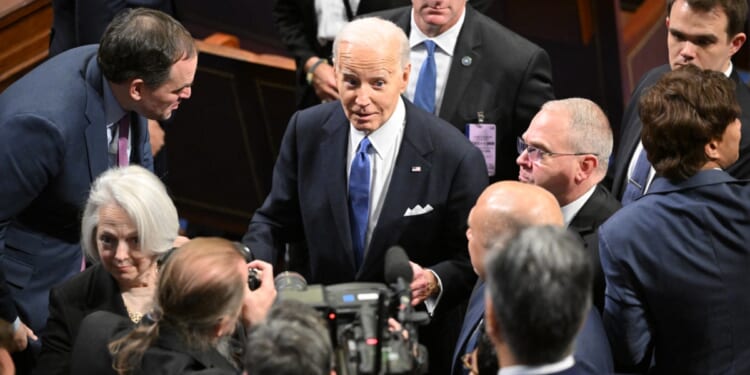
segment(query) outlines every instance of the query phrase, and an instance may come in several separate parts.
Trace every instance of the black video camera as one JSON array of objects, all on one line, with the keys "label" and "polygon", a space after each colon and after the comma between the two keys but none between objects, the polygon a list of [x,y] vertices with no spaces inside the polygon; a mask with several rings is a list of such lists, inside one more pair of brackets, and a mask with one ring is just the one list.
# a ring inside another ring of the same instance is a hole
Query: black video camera
[{"label": "black video camera", "polygon": [[[418,343],[417,325],[426,324],[429,320],[426,313],[413,311],[409,301],[410,295],[408,284],[412,277],[408,259],[401,248],[395,248],[402,253],[391,257],[396,259],[402,266],[395,269],[408,269],[408,274],[403,273],[391,278],[386,275],[386,279],[391,281],[392,288],[383,283],[347,283],[324,286],[317,284],[308,286],[305,279],[299,274],[291,272],[283,272],[276,277],[275,284],[280,299],[291,299],[300,301],[313,307],[320,312],[328,324],[329,332],[334,348],[336,369],[338,375],[369,374],[375,375],[386,374],[426,374],[427,354],[426,349]],[[401,329],[394,330],[387,320],[391,317],[398,317],[397,324]],[[394,252],[392,247],[386,256],[386,269],[388,269],[390,254]],[[402,267],[405,259],[406,268]]]}]

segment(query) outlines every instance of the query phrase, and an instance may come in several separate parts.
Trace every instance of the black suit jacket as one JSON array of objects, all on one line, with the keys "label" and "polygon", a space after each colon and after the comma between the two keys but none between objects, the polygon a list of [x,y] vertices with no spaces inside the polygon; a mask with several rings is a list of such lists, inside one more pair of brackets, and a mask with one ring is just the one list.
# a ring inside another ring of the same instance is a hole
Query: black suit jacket
[{"label": "black suit jacket", "polygon": [[[630,101],[627,106],[624,114],[619,137],[615,143],[615,157],[609,169],[604,184],[610,189],[617,199],[621,200],[627,184],[627,170],[641,137],[642,125],[638,111],[638,102],[642,94],[655,83],[662,75],[670,70],[669,65],[663,65],[650,71],[643,77],[634,91]],[[737,162],[727,169],[728,173],[739,179],[750,179],[750,90],[740,79],[734,68],[730,77],[735,84],[735,93],[742,112],[740,118],[743,136],[740,143],[740,156]]]},{"label": "black suit jacket", "polygon": [[[490,178],[491,182],[502,180],[516,180],[518,176],[516,138],[522,135],[543,103],[554,98],[549,55],[544,50],[467,5],[465,20],[457,40],[440,110],[439,116],[452,124],[464,134],[466,123],[478,123],[478,112],[483,112],[486,123],[496,123],[496,175]],[[374,14],[383,18],[393,21],[409,35],[411,7],[403,7]],[[418,72],[420,67],[412,67],[412,72]]]},{"label": "black suit jacket", "polygon": [[[317,41],[317,18],[315,9],[314,0],[276,0],[273,9],[272,15],[282,40],[288,50],[295,59],[296,65],[298,108],[305,108],[320,103],[312,87],[307,83],[304,65],[309,58],[316,56],[330,60],[332,52],[330,44],[323,46]],[[409,0],[360,0],[359,8],[353,11],[358,15],[411,4]]]},{"label": "black suit jacket", "polygon": [[605,280],[599,256],[598,233],[599,226],[603,223],[621,207],[620,203],[604,186],[598,185],[593,194],[576,215],[569,224],[568,228],[577,233],[582,239],[586,249],[592,257],[594,279],[593,286],[593,303],[597,308],[599,312],[603,311],[604,305]]},{"label": "black suit jacket", "polygon": [[117,281],[98,263],[59,286],[52,289],[50,293],[49,316],[46,326],[42,334],[42,350],[36,367],[33,372],[35,375],[66,374],[70,373],[70,363],[71,353],[81,322],[86,316],[95,311],[108,311],[123,317],[128,317]]},{"label": "black suit jacket", "polygon": [[[209,348],[205,350],[196,350],[188,348],[173,329],[165,324],[161,324],[158,329],[158,336],[155,341],[145,352],[142,358],[141,365],[132,373],[136,375],[169,374],[179,375],[183,374],[220,375],[239,375],[240,371],[236,368],[214,348]],[[107,345],[110,341],[122,337],[129,332],[132,326],[128,324],[127,319],[111,313],[100,311],[91,314],[84,319],[81,326],[81,334],[76,341],[73,353],[72,374],[81,375],[90,375],[115,374],[112,368],[112,359],[107,349]],[[244,331],[240,330],[239,337],[244,337]],[[142,324],[152,324],[143,320]]]},{"label": "black suit jacket", "polygon": [[[353,253],[348,210],[346,164],[350,125],[339,102],[327,103],[295,113],[290,121],[283,139],[279,156],[274,168],[272,188],[262,207],[255,212],[243,240],[258,258],[276,264],[285,243],[305,241],[308,246],[310,283],[332,284],[356,281],[384,282],[384,258],[387,248],[397,244],[403,246],[412,261],[435,271],[443,281],[443,294],[438,310],[444,305],[451,306],[467,298],[476,278],[469,261],[465,234],[467,214],[487,183],[485,167],[480,152],[448,124],[418,108],[405,99],[406,119],[403,137],[382,208],[361,268],[356,270]],[[434,210],[421,215],[404,216],[407,209],[430,204]]]}]

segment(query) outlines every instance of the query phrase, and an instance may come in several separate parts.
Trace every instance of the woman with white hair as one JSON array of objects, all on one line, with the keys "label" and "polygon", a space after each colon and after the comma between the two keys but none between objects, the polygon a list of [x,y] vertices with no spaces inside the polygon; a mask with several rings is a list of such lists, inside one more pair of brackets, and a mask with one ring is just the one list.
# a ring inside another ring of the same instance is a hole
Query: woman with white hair
[{"label": "woman with white hair", "polygon": [[135,166],[112,169],[102,174],[93,184],[82,218],[81,241],[86,256],[96,264],[66,282],[52,289],[50,293],[49,317],[42,336],[42,350],[34,374],[66,374],[70,372],[70,353],[83,317],[95,311],[107,311],[129,318],[133,324],[140,322],[141,318],[151,310],[156,289],[157,275],[157,258],[179,242],[184,242],[184,237],[178,239],[178,218],[176,209],[164,186],[158,178],[146,169]]}]

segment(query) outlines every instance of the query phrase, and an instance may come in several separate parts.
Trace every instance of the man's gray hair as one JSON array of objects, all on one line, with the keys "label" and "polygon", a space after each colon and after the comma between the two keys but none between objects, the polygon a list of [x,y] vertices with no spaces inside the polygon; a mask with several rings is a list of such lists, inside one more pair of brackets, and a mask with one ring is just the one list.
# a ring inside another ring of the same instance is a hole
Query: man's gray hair
[{"label": "man's gray hair", "polygon": [[599,166],[598,168],[602,175],[606,173],[610,156],[612,152],[613,144],[613,137],[611,128],[607,117],[598,105],[590,100],[582,98],[570,98],[566,99],[550,101],[543,105],[542,110],[549,109],[564,109],[570,116],[568,139],[572,152],[579,153],[596,153],[599,161]]},{"label": "man's gray hair", "polygon": [[367,17],[354,20],[346,24],[339,32],[334,40],[333,49],[333,55],[335,60],[338,56],[338,49],[341,43],[348,43],[366,45],[372,46],[372,48],[385,48],[396,39],[400,47],[401,67],[403,71],[409,63],[409,58],[410,50],[408,38],[402,29],[390,21],[375,17]]},{"label": "man's gray hair", "polygon": [[573,341],[580,328],[591,305],[592,269],[592,260],[577,236],[563,228],[552,226],[534,226],[522,230],[505,248],[490,250],[485,266],[487,283],[486,288],[487,297],[492,304],[500,333],[515,357],[521,364],[533,366],[557,362],[572,352]]}]

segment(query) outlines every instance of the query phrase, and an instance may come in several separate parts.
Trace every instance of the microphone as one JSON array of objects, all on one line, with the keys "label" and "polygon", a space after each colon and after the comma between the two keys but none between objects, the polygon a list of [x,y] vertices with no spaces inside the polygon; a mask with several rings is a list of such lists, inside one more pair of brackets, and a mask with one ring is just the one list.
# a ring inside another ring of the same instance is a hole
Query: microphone
[{"label": "microphone", "polygon": [[385,280],[394,290],[398,305],[397,308],[397,320],[403,323],[407,319],[411,309],[411,295],[410,284],[413,278],[413,272],[409,263],[408,257],[404,249],[400,246],[393,246],[387,250],[385,258]]},{"label": "microphone", "polygon": [[413,272],[409,263],[408,257],[404,249],[400,246],[396,245],[389,248],[386,253],[385,258],[385,268],[384,272],[385,280],[388,284],[397,284],[400,277],[404,281],[410,283],[413,278]]}]

